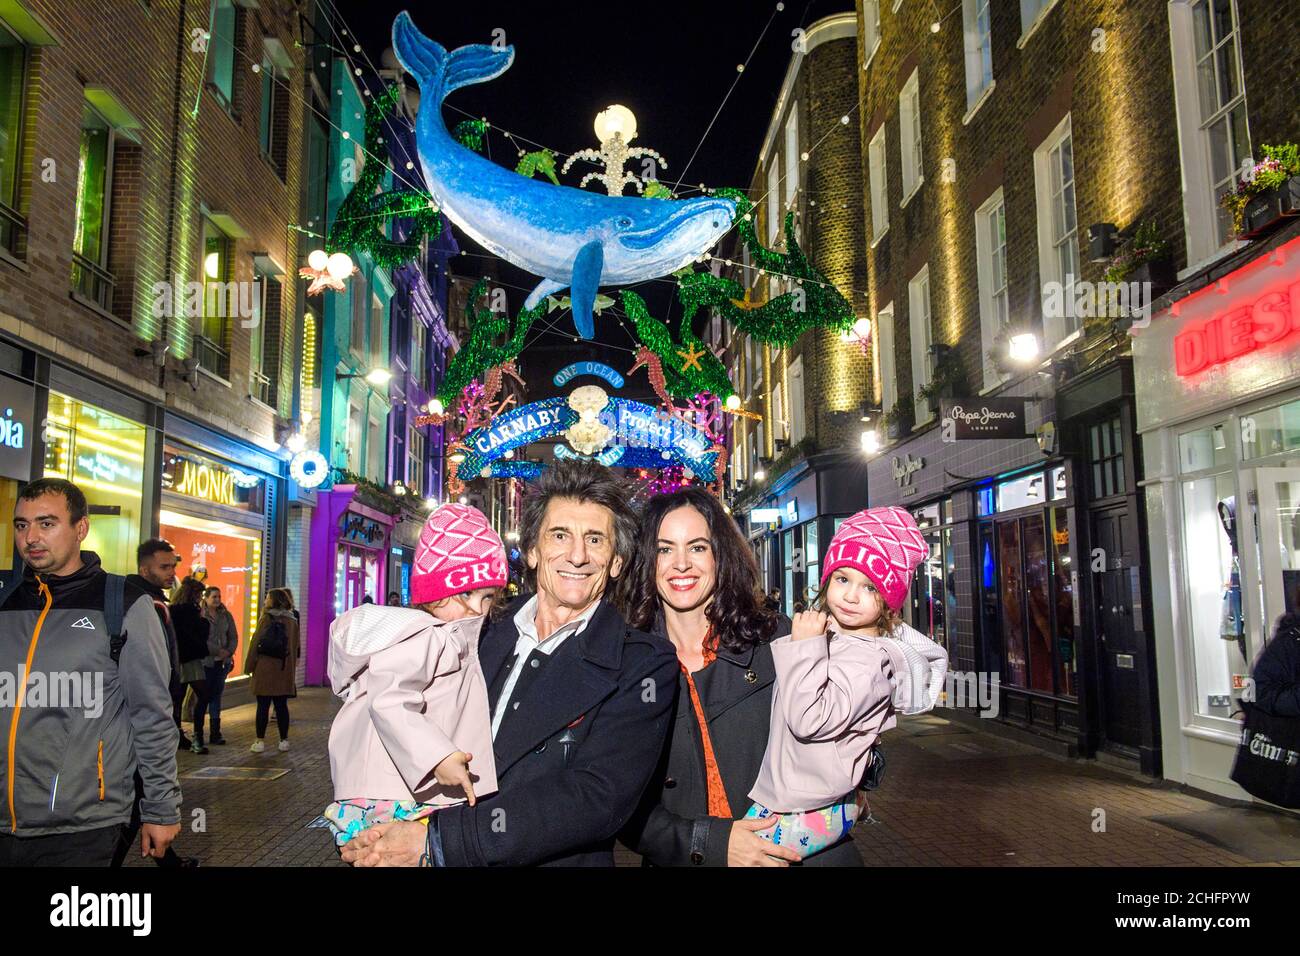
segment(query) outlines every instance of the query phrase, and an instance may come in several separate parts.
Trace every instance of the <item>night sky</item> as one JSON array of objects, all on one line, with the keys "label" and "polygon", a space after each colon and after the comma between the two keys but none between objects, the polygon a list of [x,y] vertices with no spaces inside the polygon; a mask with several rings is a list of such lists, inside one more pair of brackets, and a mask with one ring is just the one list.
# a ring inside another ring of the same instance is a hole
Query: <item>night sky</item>
[{"label": "night sky", "polygon": [[[489,43],[498,27],[515,49],[515,63],[500,78],[453,92],[443,110],[449,127],[465,117],[461,109],[531,141],[524,149],[548,147],[561,154],[598,146],[592,126],[595,115],[609,104],[622,103],[637,115],[638,134],[632,145],[653,147],[669,161],[662,178],[673,183],[683,178],[697,194],[699,185],[747,187],[792,51],[792,31],[833,13],[853,9],[853,0],[787,0],[781,13],[764,0],[709,0],[618,3],[565,2],[553,3],[477,0],[420,4],[405,0],[334,0],[338,13],[376,65],[390,40],[392,20],[401,9],[409,9],[418,28],[449,49],[469,43]],[[638,288],[658,318],[670,318],[672,283],[654,281]],[[537,280],[505,264],[500,276],[505,283],[524,287],[510,290],[513,309]],[[629,337],[609,315],[597,318],[597,340],[629,347]],[[501,135],[489,136],[493,158],[513,166],[518,153]],[[457,273],[475,275],[482,250],[465,238],[461,245],[472,253],[453,265]],[[574,349],[573,339],[549,332],[537,345]],[[626,369],[631,356],[600,350],[599,358]],[[592,165],[580,162],[560,181],[572,186]],[[706,138],[711,119],[737,77],[739,81]],[[557,323],[572,336],[570,319]],[[749,57],[753,53],[742,75],[735,68]]]}]

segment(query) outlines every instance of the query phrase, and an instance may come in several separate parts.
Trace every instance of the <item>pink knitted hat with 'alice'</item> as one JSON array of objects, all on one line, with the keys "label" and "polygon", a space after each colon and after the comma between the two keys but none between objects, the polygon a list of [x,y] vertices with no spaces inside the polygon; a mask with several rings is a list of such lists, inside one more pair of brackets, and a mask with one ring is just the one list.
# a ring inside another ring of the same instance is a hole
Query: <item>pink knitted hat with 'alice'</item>
[{"label": "pink knitted hat with 'alice'", "polygon": [[458,504],[447,504],[434,511],[426,521],[421,533],[412,572],[411,587],[411,604],[434,602],[455,594],[488,587],[505,587],[508,579],[506,552],[501,539],[478,509]]},{"label": "pink knitted hat with 'alice'", "polygon": [[888,607],[896,611],[902,607],[910,585],[913,571],[928,553],[928,546],[911,515],[904,509],[896,507],[880,507],[860,511],[844,522],[834,536],[826,553],[821,580],[823,587],[834,569],[846,566],[852,567],[866,575],[874,584]]}]

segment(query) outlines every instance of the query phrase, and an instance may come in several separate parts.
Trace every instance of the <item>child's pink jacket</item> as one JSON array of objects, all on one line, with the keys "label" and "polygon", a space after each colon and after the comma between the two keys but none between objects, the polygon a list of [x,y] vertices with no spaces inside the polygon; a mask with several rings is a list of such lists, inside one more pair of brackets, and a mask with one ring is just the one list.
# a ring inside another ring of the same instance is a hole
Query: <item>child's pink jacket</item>
[{"label": "child's pink jacket", "polygon": [[413,801],[450,806],[466,800],[462,788],[438,786],[432,774],[437,764],[457,749],[472,754],[470,766],[476,798],[498,790],[486,686],[479,662],[477,647],[482,616],[445,623],[420,610],[364,604],[340,616],[331,624],[328,669],[332,690],[346,701],[333,722],[328,743],[335,800],[366,798]]},{"label": "child's pink jacket", "polygon": [[788,635],[770,643],[776,672],[768,746],[750,798],[774,812],[795,812],[825,808],[853,792],[869,764],[871,748],[883,732],[897,725],[896,712],[919,713],[934,707],[947,665],[947,654],[936,644],[905,625],[905,632],[885,637],[865,637],[838,633],[832,628],[826,636],[795,642]]}]

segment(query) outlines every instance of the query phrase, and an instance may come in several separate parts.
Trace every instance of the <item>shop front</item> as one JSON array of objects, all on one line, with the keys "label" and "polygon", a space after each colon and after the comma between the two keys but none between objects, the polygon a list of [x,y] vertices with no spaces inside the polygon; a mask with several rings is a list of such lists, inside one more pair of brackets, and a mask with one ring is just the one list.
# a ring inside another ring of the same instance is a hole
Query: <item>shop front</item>
[{"label": "shop front", "polygon": [[309,578],[309,594],[312,605],[318,611],[308,617],[305,652],[305,679],[308,684],[322,684],[326,678],[329,627],[335,617],[361,604],[368,598],[374,603],[384,604],[388,590],[401,589],[390,586],[394,528],[397,518],[358,500],[356,485],[335,485],[331,490],[319,492],[312,518],[311,566]]},{"label": "shop front", "polygon": [[206,455],[181,442],[168,440],[163,447],[159,536],[171,542],[179,557],[177,580],[189,576],[221,589],[223,603],[233,616],[240,639],[231,677],[240,676],[249,638],[256,627],[268,580],[266,542],[272,530],[273,476]]},{"label": "shop front", "polygon": [[971,399],[962,406],[983,421],[1000,421],[990,438],[980,429],[932,427],[884,449],[868,465],[872,507],[893,505],[910,511],[930,548],[918,568],[903,612],[905,621],[949,650],[949,668],[979,696],[946,704],[959,707],[996,699],[996,720],[1037,735],[1055,751],[1080,753],[1082,728],[1078,653],[1077,540],[1071,466],[1055,447],[1038,440],[1055,414],[1055,398],[1029,392],[1040,386],[1035,376],[1009,387],[1000,398]]},{"label": "shop front", "polygon": [[[31,478],[33,423],[35,419],[36,390],[32,384],[16,377],[0,374],[0,459],[0,506],[6,519],[0,522],[0,589],[6,585],[15,567],[13,526],[9,518],[13,513],[20,487]],[[0,600],[4,598],[3,590],[0,590]]]},{"label": "shop front", "polygon": [[82,547],[98,554],[106,571],[120,575],[136,573],[136,548],[151,523],[150,506],[154,476],[149,454],[151,443],[146,421],[149,413],[143,402],[134,414],[104,407],[113,395],[105,390],[99,402],[92,403],[62,392],[52,381],[46,414],[44,476],[69,479],[84,492],[89,506],[90,529]]},{"label": "shop front", "polygon": [[1143,436],[1147,519],[1152,540],[1169,543],[1152,551],[1152,597],[1159,677],[1164,776],[1230,798],[1251,799],[1228,778],[1240,735],[1240,701],[1250,693],[1250,669],[1281,615],[1300,611],[1300,228],[1291,228],[1259,248],[1250,247],[1159,300],[1149,325],[1132,330],[1138,425]]},{"label": "shop front", "polygon": [[391,542],[388,553],[387,585],[384,593],[385,597],[395,591],[398,595],[402,606],[410,606],[410,596],[411,574],[422,524],[416,517],[398,515],[392,529]]},{"label": "shop front", "polygon": [[763,575],[763,586],[767,591],[777,587],[781,593],[781,612],[788,616],[796,612],[796,603],[808,608],[815,599],[820,589],[821,557],[840,524],[853,513],[865,507],[867,498],[866,471],[860,459],[853,456],[826,455],[799,463],[774,484],[767,496],[748,511],[745,529]]}]

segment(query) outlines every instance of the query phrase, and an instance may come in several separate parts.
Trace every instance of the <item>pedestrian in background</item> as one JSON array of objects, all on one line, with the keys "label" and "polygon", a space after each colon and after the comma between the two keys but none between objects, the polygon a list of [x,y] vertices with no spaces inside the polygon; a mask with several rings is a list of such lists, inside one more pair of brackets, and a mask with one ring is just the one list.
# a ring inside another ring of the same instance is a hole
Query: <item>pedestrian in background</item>
[{"label": "pedestrian in background", "polygon": [[300,651],[298,619],[288,589],[274,588],[267,593],[264,613],[252,638],[244,672],[252,675],[252,689],[256,698],[255,727],[256,740],[249,750],[258,753],[265,751],[264,737],[268,726],[270,708],[274,706],[280,739],[278,749],[283,752],[289,749],[288,735],[290,718],[287,700],[296,696],[295,670]]},{"label": "pedestrian in background", "polygon": [[173,703],[173,719],[178,732],[178,750],[190,750],[193,742],[183,733],[181,713],[185,689],[180,680],[180,668],[175,631],[171,621],[167,595],[175,586],[179,558],[170,542],[160,538],[149,538],[137,547],[137,575],[127,575],[127,583],[139,588],[150,596],[167,640],[171,670],[169,690]]},{"label": "pedestrian in background", "polygon": [[208,688],[205,669],[213,663],[208,651],[209,623],[202,615],[200,604],[204,591],[204,585],[195,577],[185,577],[170,608],[171,617],[177,640],[181,682],[194,696],[193,732],[191,752],[204,755],[209,752],[204,743],[204,723],[208,702]]},{"label": "pedestrian in background", "polygon": [[400,593],[396,591],[389,591],[386,604],[392,607],[402,607],[402,602]]},{"label": "pedestrian in background", "polygon": [[208,686],[208,712],[210,720],[210,742],[216,746],[227,743],[221,733],[221,704],[225,681],[233,665],[233,657],[238,645],[238,634],[234,617],[224,605],[220,587],[210,586],[205,590],[201,611],[209,626],[208,648],[213,664],[204,670]]}]

